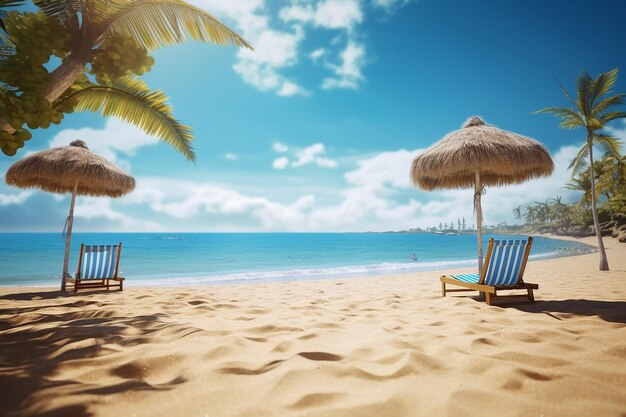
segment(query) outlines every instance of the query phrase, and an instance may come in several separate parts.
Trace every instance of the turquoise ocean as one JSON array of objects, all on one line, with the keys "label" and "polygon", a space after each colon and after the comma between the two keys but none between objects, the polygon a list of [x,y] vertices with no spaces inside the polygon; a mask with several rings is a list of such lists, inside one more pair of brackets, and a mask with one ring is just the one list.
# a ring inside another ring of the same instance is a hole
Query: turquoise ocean
[{"label": "turquoise ocean", "polygon": [[[342,278],[476,266],[476,236],[396,233],[77,233],[73,235],[70,261],[70,273],[76,272],[80,244],[106,244],[123,243],[119,274],[127,278],[126,285],[196,285]],[[46,286],[58,285],[63,263],[64,240],[59,233],[0,233],[0,285]],[[530,260],[567,256],[588,252],[593,249],[579,243],[537,237],[534,242]],[[490,237],[501,239],[519,239],[519,236],[496,236],[484,235],[485,244]]]}]

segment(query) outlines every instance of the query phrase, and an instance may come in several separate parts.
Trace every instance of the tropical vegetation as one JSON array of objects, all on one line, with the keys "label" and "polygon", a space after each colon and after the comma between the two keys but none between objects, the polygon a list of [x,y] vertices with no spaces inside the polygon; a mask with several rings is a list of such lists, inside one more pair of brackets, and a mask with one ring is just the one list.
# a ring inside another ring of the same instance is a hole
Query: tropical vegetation
[{"label": "tropical vegetation", "polygon": [[[594,78],[584,71],[578,77],[576,81],[576,97],[572,96],[563,85],[559,85],[573,107],[549,107],[540,110],[536,113],[543,113],[552,114],[561,120],[560,127],[564,129],[584,129],[586,134],[586,141],[569,166],[573,171],[573,178],[570,186],[583,191],[583,202],[588,202],[598,242],[600,257],[599,270],[609,270],[608,262],[599,225],[597,202],[603,182],[602,176],[597,174],[604,172],[603,163],[597,164],[594,160],[594,148],[598,149],[604,158],[613,158],[606,164],[621,165],[624,159],[620,156],[620,141],[602,131],[609,122],[626,117],[626,113],[615,109],[623,104],[626,94],[613,94],[611,90],[616,84],[619,70],[615,68]],[[586,170],[588,178],[583,175]]]},{"label": "tropical vegetation", "polygon": [[[556,228],[565,228],[576,225],[589,226],[594,224],[592,212],[591,171],[588,166],[586,169],[574,175],[563,188],[579,191],[579,200],[567,203],[563,202],[562,196],[557,196],[546,200],[518,206],[513,209],[514,216],[526,225],[538,230],[545,226]],[[594,163],[594,173],[596,180],[596,185],[598,208],[598,218],[601,226],[605,222],[620,223],[626,221],[626,156],[608,156]]]},{"label": "tropical vegetation", "polygon": [[65,114],[77,111],[99,112],[103,116],[118,117],[165,141],[191,161],[195,156],[191,143],[193,136],[191,128],[181,123],[174,117],[166,95],[161,90],[151,90],[139,77],[151,69],[154,63],[151,52],[158,48],[191,40],[251,48],[246,41],[210,14],[181,0],[33,0],[38,12],[26,12],[13,9],[25,3],[17,0],[0,0],[0,147],[5,155],[13,156],[32,135],[30,130],[47,127],[61,122]]}]

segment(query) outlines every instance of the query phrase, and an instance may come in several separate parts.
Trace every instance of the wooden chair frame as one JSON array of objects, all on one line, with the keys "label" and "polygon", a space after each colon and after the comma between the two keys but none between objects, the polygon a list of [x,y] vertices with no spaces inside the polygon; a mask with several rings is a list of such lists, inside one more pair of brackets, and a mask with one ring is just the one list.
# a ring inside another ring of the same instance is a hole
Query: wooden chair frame
[{"label": "wooden chair frame", "polygon": [[[484,299],[488,305],[493,305],[493,301],[497,299],[527,299],[530,303],[534,302],[534,295],[533,290],[538,289],[538,284],[524,283],[523,276],[530,252],[533,241],[533,237],[528,237],[528,243],[525,248],[519,273],[516,283],[512,285],[502,286],[495,286],[483,284],[488,270],[495,239],[490,238],[486,256],[486,261],[477,284],[460,281],[448,275],[442,275],[440,279],[442,286],[442,296],[445,297],[447,293],[473,291],[479,291],[481,298],[484,294]],[[503,295],[499,295],[497,291],[503,291],[506,290],[526,290],[527,294]],[[446,284],[456,285],[465,288],[459,289],[447,289]]]},{"label": "wooden chair frame", "polygon": [[[118,276],[119,261],[120,259],[122,247],[121,241],[118,245],[115,268],[113,277],[100,279],[81,279],[81,269],[83,258],[84,244],[81,244],[77,272],[74,278],[68,277],[66,282],[74,285],[74,292],[76,292],[80,289],[106,288],[108,290],[111,288],[115,288],[119,287],[119,291],[123,291],[123,285],[125,278]],[[109,281],[114,281],[117,282],[113,284]]]}]

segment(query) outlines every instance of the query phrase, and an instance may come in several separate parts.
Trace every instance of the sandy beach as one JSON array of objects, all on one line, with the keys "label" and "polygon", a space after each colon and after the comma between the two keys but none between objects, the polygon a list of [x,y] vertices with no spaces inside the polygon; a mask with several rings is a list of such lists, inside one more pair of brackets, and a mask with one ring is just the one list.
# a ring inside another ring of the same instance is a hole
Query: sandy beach
[{"label": "sandy beach", "polygon": [[[0,416],[388,416],[626,416],[626,245],[605,238],[611,271],[599,273],[597,253],[528,263],[525,280],[539,284],[536,303],[491,307],[467,295],[440,297],[439,271],[353,279],[203,287],[132,287],[132,276],[125,292],[61,294],[53,289],[4,287],[0,289]],[[581,240],[593,245],[595,237]]]}]

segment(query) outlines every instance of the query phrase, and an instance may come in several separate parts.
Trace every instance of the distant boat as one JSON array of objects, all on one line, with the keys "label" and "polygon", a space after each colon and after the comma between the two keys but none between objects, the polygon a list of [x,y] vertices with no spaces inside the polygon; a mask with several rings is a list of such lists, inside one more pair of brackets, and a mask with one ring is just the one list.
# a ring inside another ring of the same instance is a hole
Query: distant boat
[{"label": "distant boat", "polygon": [[443,235],[444,233],[440,231],[437,231],[433,233],[436,234]]},{"label": "distant boat", "polygon": [[459,235],[459,233],[455,232],[450,232],[446,233],[446,235]]}]

